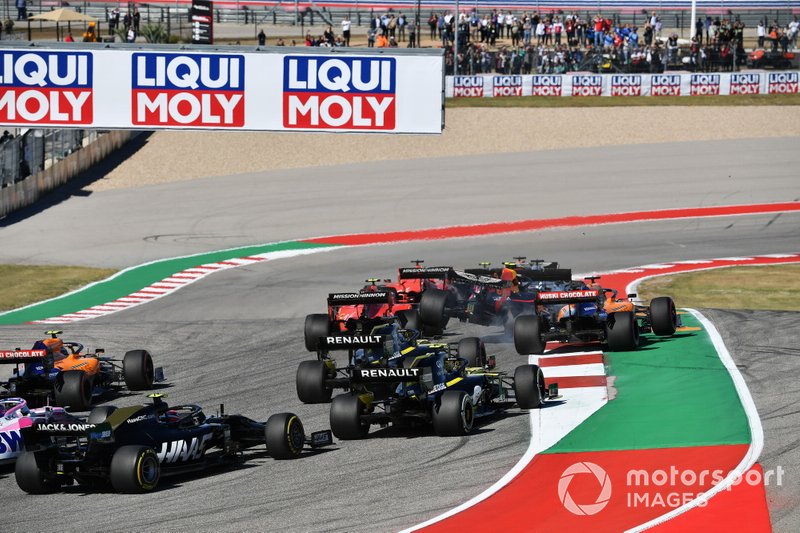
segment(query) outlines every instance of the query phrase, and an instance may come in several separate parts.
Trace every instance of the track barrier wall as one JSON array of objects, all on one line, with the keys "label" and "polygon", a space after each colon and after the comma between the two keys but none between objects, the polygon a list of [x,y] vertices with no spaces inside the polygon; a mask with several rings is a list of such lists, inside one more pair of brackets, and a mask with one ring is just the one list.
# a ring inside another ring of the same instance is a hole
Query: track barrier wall
[{"label": "track barrier wall", "polygon": [[447,97],[559,96],[682,96],[797,94],[800,83],[800,71],[749,71],[741,73],[678,73],[656,74],[601,74],[583,73],[532,75],[488,75],[450,76],[446,78],[445,91]]}]

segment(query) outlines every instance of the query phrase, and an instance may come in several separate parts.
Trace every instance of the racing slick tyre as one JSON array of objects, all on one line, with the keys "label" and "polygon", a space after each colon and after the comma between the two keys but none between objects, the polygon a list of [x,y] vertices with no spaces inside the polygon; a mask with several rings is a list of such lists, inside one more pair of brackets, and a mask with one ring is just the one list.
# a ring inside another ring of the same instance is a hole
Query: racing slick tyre
[{"label": "racing slick tyre", "polygon": [[[56,491],[59,486],[58,481],[48,476],[46,471],[42,470],[37,462],[36,454],[32,452],[23,451],[16,461],[15,470],[15,475],[16,481],[20,489],[30,494],[47,494]],[[45,457],[40,457],[40,459],[45,459]]]},{"label": "racing slick tyre", "polygon": [[99,424],[106,421],[109,415],[116,410],[116,406],[110,406],[105,405],[101,406],[97,406],[92,409],[87,419],[87,423],[94,424]]},{"label": "racing slick tyre", "polygon": [[544,400],[545,396],[545,382],[542,370],[536,365],[522,365],[515,368],[513,385],[517,404],[522,409],[535,409],[540,407]]},{"label": "racing slick tyre", "polygon": [[90,377],[84,372],[79,370],[70,370],[65,372],[60,373],[54,390],[55,396],[55,402],[58,406],[67,407],[75,411],[84,411],[88,410],[91,400],[92,385]]},{"label": "racing slick tyre", "polygon": [[420,319],[419,312],[415,310],[406,310],[398,312],[398,316],[400,317],[401,323],[404,329],[409,329],[414,330],[421,331],[422,325]]},{"label": "racing slick tyre", "polygon": [[445,311],[449,295],[447,291],[436,289],[428,289],[423,294],[420,301],[419,308],[420,319],[423,324],[438,329],[444,329],[448,323],[449,319]]},{"label": "racing slick tyre", "polygon": [[480,367],[482,368],[486,366],[486,351],[485,346],[481,339],[476,337],[468,337],[460,340],[458,344],[458,356],[467,360],[467,367]]},{"label": "racing slick tyre", "polygon": [[126,353],[123,359],[123,373],[125,382],[128,389],[132,391],[151,389],[154,381],[154,367],[151,355],[145,350],[133,350]]},{"label": "racing slick tyre", "polygon": [[517,352],[522,355],[535,354],[540,354],[544,353],[545,347],[545,343],[541,335],[540,328],[540,320],[538,315],[524,315],[516,318],[514,322],[513,333],[514,344]]},{"label": "racing slick tyre", "polygon": [[637,321],[633,312],[617,312],[610,315],[606,325],[606,331],[608,347],[612,351],[631,351],[637,349],[639,342],[639,331]]},{"label": "racing slick tyre", "polygon": [[463,391],[451,390],[447,390],[442,393],[440,400],[439,405],[434,405],[432,414],[434,431],[438,436],[463,436],[469,434],[472,429],[474,421],[474,410],[470,396]]},{"label": "racing slick tyre", "polygon": [[677,312],[673,300],[669,297],[657,297],[652,300],[650,304],[650,322],[653,333],[659,336],[670,336],[675,333],[677,324]]},{"label": "racing slick tyre", "polygon": [[365,406],[360,400],[358,396],[350,394],[343,394],[334,397],[331,405],[330,416],[330,424],[333,434],[338,438],[344,440],[353,440],[362,439],[366,437],[369,431],[369,425],[364,423],[361,418],[365,410]]},{"label": "racing slick tyre", "polygon": [[308,404],[327,403],[331,401],[332,389],[325,386],[325,380],[328,376],[328,370],[324,362],[315,360],[316,361],[303,361],[299,364],[296,375],[296,388],[298,397],[301,402]]},{"label": "racing slick tyre", "polygon": [[113,454],[110,467],[110,479],[112,487],[119,493],[135,494],[151,491],[156,487],[160,478],[160,463],[156,452],[151,448],[144,446],[129,445],[118,448]]},{"label": "racing slick tyre", "polygon": [[265,425],[265,435],[267,450],[270,455],[275,459],[295,459],[301,455],[305,442],[305,437],[304,428],[298,416],[292,413],[280,413],[270,416]]},{"label": "racing slick tyre", "polygon": [[330,324],[328,314],[310,314],[306,316],[304,330],[304,336],[306,349],[310,352],[315,352],[319,350],[319,337],[327,337],[330,333]]}]

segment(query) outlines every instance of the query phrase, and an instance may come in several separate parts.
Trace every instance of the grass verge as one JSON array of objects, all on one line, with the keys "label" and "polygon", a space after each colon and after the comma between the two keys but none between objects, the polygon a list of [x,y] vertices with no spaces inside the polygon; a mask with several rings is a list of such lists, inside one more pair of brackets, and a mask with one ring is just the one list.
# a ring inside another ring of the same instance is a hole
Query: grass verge
[{"label": "grass verge", "polygon": [[645,300],[661,295],[670,295],[679,307],[733,309],[774,310],[800,311],[800,283],[796,282],[800,274],[800,264],[754,267],[733,267],[656,277],[646,280],[639,285],[638,295]]},{"label": "grass verge", "polygon": [[570,107],[625,107],[648,106],[755,106],[800,105],[800,94],[776,94],[772,95],[744,95],[688,97],[674,96],[652,97],[643,96],[639,97],[608,97],[600,96],[578,97],[529,97],[465,98],[446,98],[446,107],[450,108],[469,107],[522,107],[545,108]]},{"label": "grass verge", "polygon": [[117,270],[70,266],[0,265],[0,311],[4,311],[17,308],[57,296],[79,288],[89,283],[103,279],[115,273]]}]

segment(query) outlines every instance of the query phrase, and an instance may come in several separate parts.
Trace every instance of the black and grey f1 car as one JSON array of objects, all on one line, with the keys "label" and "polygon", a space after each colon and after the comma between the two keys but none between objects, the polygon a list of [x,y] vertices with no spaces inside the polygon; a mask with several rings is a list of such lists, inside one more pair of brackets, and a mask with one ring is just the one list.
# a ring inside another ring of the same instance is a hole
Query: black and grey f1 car
[{"label": "black and grey f1 car", "polygon": [[291,412],[272,415],[266,422],[258,422],[241,415],[226,415],[221,405],[219,415],[207,417],[198,405],[169,406],[160,394],[153,394],[151,404],[120,408],[101,406],[94,408],[84,423],[59,423],[37,422],[21,431],[26,447],[16,463],[15,477],[20,489],[33,494],[50,493],[75,482],[89,486],[110,484],[115,491],[125,493],[139,493],[155,490],[162,476],[190,472],[238,461],[243,451],[266,444],[267,451],[274,459],[293,459],[299,457],[307,444],[314,448],[332,444],[331,431],[314,432],[307,438],[301,420]]}]

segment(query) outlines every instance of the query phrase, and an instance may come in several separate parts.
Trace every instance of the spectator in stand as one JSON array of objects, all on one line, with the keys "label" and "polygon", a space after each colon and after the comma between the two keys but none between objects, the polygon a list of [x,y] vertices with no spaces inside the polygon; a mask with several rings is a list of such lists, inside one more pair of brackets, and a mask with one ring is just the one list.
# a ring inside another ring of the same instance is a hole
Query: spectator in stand
[{"label": "spectator in stand", "polygon": [[71,33],[72,32],[68,32],[64,39],[64,42],[68,42],[70,43],[74,42],[74,38]]},{"label": "spectator in stand", "polygon": [[648,22],[645,26],[644,33],[644,38],[645,46],[650,47],[653,43],[653,29],[652,25]]},{"label": "spectator in stand", "polygon": [[378,29],[374,28],[370,28],[368,31],[367,36],[367,44],[369,48],[371,48],[375,46],[376,36]]},{"label": "spectator in stand", "polygon": [[10,140],[14,138],[14,136],[7,130],[5,130],[0,138],[0,143],[4,144],[5,143]]},{"label": "spectator in stand", "polygon": [[695,36],[696,36],[698,40],[702,40],[702,37],[704,26],[702,19],[698,17],[698,18],[695,24]]},{"label": "spectator in stand", "polygon": [[601,48],[604,43],[604,34],[603,30],[605,23],[604,19],[602,18],[600,14],[597,14],[593,20],[594,40],[594,46],[597,48]]},{"label": "spectator in stand", "polygon": [[543,45],[545,37],[545,23],[542,18],[537,25],[536,29],[537,45]]},{"label": "spectator in stand", "polygon": [[309,31],[306,35],[305,38],[305,46],[309,47],[313,46],[313,39]]},{"label": "spectator in stand", "polygon": [[561,37],[563,30],[563,24],[559,18],[557,16],[553,24],[553,33],[555,40],[555,45],[557,46],[561,45]]},{"label": "spectator in stand", "polygon": [[797,50],[797,45],[798,35],[800,32],[800,23],[797,19],[796,15],[788,25],[787,36],[793,50]]},{"label": "spectator in stand", "polygon": [[407,23],[407,20],[404,14],[400,12],[397,18],[397,28],[398,40],[401,42],[405,42],[405,35]]},{"label": "spectator in stand", "polygon": [[261,46],[265,46],[266,44],[266,35],[263,29],[262,27],[257,37],[258,39],[258,45]]},{"label": "spectator in stand", "polygon": [[397,25],[397,19],[394,14],[391,14],[388,19],[386,23],[386,28],[388,32],[387,35],[388,38],[392,38],[396,37]]},{"label": "spectator in stand", "polygon": [[328,25],[324,32],[322,40],[329,46],[334,46],[335,42],[335,35],[332,29],[332,25]]},{"label": "spectator in stand", "polygon": [[524,17],[523,24],[523,42],[525,46],[530,45],[531,41],[531,25],[532,23],[530,17]]},{"label": "spectator in stand", "polygon": [[389,39],[388,47],[395,48],[399,47],[398,46],[398,43],[393,35]]},{"label": "spectator in stand", "polygon": [[342,30],[342,34],[344,41],[344,46],[348,47],[350,46],[351,28],[351,22],[348,15],[344,17],[341,23]]},{"label": "spectator in stand", "polygon": [[[285,42],[284,41],[282,38],[278,38],[277,43],[276,41],[276,46],[285,46]],[[292,46],[294,46],[294,40],[292,43]]]},{"label": "spectator in stand", "polygon": [[709,33],[712,22],[710,15],[707,15],[704,22],[705,36],[705,40],[706,44],[710,44],[710,33]]},{"label": "spectator in stand", "polygon": [[435,13],[431,13],[431,15],[428,20],[428,23],[430,31],[430,39],[432,40],[436,39],[436,35],[438,24],[438,17]]},{"label": "spectator in stand", "polygon": [[417,47],[417,33],[419,25],[419,21],[411,18],[407,25],[409,41],[408,42],[408,48],[413,48]]},{"label": "spectator in stand", "polygon": [[375,47],[380,48],[388,47],[389,43],[389,42],[386,36],[383,32],[384,31],[380,31],[377,36],[376,38]]},{"label": "spectator in stand", "polygon": [[133,21],[132,25],[133,25],[134,32],[138,35],[140,31],[140,26],[141,16],[138,10],[138,8],[136,8],[133,15]]},{"label": "spectator in stand", "polygon": [[763,48],[765,40],[766,34],[766,28],[763,20],[759,20],[757,27],[757,48]]},{"label": "spectator in stand", "polygon": [[17,16],[17,20],[27,20],[27,7],[26,0],[16,0],[16,5],[18,12]]}]

